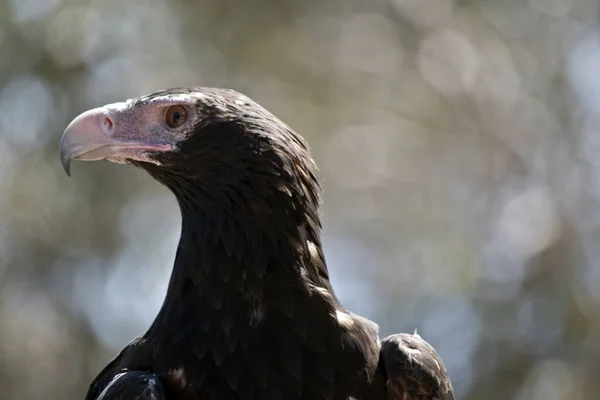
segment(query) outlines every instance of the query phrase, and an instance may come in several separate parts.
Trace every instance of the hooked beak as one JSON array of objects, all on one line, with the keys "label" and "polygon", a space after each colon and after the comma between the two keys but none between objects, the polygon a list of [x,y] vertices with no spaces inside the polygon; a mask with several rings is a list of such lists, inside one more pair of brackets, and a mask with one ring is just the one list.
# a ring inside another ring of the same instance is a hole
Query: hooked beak
[{"label": "hooked beak", "polygon": [[162,152],[172,150],[172,146],[168,144],[150,143],[142,138],[135,140],[135,135],[128,123],[119,124],[119,117],[127,108],[127,103],[116,103],[110,105],[90,110],[79,115],[68,125],[63,134],[60,144],[60,160],[65,171],[70,177],[70,164],[72,160],[93,161],[107,159],[111,161],[135,160],[148,161],[147,152]]}]

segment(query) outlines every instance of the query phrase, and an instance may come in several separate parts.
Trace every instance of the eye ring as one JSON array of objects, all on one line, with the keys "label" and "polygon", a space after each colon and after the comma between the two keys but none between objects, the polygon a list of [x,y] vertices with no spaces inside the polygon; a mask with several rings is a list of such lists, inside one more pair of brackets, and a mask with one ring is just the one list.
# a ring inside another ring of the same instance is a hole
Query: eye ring
[{"label": "eye ring", "polygon": [[187,119],[187,112],[185,107],[181,105],[174,105],[169,107],[166,113],[165,120],[167,126],[171,128],[175,128],[181,126]]}]

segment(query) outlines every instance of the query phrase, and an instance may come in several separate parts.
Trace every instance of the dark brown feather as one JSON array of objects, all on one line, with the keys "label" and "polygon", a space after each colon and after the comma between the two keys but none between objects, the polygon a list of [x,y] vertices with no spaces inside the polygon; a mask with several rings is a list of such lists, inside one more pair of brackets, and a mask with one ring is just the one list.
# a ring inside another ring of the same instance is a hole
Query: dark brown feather
[{"label": "dark brown feather", "polygon": [[167,400],[163,385],[156,375],[150,373],[138,371],[125,371],[114,376],[112,380],[98,397],[97,400]]},{"label": "dark brown feather", "polygon": [[385,374],[387,382],[388,400],[454,400],[453,388],[444,364],[434,348],[417,334],[403,334],[390,335],[381,341],[380,364]]}]

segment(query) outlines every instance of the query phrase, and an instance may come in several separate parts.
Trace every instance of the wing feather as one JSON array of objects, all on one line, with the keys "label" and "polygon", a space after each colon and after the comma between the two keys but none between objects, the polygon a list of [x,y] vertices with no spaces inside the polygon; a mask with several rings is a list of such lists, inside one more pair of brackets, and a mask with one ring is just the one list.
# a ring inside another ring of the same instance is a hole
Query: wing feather
[{"label": "wing feather", "polygon": [[387,400],[454,400],[453,388],[444,363],[433,347],[417,334],[402,334],[390,335],[381,341],[380,366],[386,375]]},{"label": "wing feather", "polygon": [[139,371],[130,371],[117,374],[102,392],[96,400],[166,400],[165,390],[162,383],[158,377],[151,373]]}]

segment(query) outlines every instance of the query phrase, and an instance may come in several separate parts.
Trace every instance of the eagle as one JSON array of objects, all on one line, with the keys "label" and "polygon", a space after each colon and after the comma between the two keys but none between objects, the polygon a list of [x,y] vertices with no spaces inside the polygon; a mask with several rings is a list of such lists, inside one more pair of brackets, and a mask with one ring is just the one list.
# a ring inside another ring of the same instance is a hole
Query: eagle
[{"label": "eagle", "polygon": [[290,127],[247,96],[230,89],[199,87],[168,89],[86,111],[74,119],[65,129],[60,144],[61,163],[69,176],[71,160],[102,160],[135,165],[172,191],[181,211],[181,232],[168,287],[161,309],[146,332],[131,341],[91,382],[86,400],[194,400],[310,399],[315,400],[398,400],[455,399],[445,365],[432,346],[416,334],[396,334],[379,340],[378,325],[344,308],[331,285],[322,246],[320,210],[322,188],[318,170],[306,141]]}]

